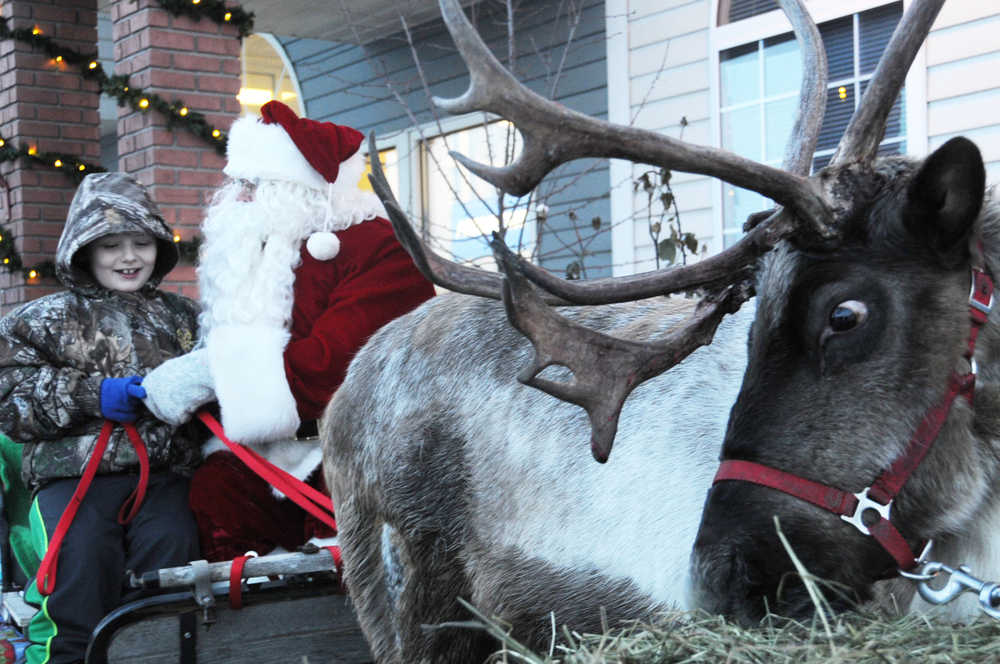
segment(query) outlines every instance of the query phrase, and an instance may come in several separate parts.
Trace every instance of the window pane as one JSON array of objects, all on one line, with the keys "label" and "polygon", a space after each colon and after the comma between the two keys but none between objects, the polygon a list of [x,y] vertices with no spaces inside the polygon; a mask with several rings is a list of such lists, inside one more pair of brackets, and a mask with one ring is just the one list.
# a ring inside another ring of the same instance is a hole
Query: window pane
[{"label": "window pane", "polygon": [[277,99],[289,105],[300,116],[304,115],[302,104],[295,91],[294,72],[286,68],[284,60],[276,49],[276,42],[258,34],[252,34],[243,39],[241,57],[243,70],[242,85],[237,97],[240,101],[242,114],[256,116],[261,106],[268,101]]},{"label": "window pane", "polygon": [[722,106],[726,106],[749,101],[759,98],[760,93],[758,57],[758,44],[754,43],[746,46],[723,51],[721,55]]},{"label": "window pane", "polygon": [[749,107],[722,113],[722,147],[748,158],[761,161],[761,138],[760,109],[757,105]]},{"label": "window pane", "polygon": [[798,105],[798,100],[795,96],[787,99],[768,103],[765,107],[765,160],[769,162],[781,161],[784,156],[785,147],[792,130]]},{"label": "window pane", "polygon": [[854,76],[853,57],[853,16],[848,16],[825,23],[820,26],[820,31],[825,44],[829,71],[829,79],[833,81]]},{"label": "window pane", "polygon": [[[510,123],[501,120],[486,127],[481,125],[428,140],[424,145],[423,162],[425,181],[425,236],[434,248],[452,259],[495,270],[495,264],[486,238],[499,228],[497,217],[499,193],[494,187],[465,171],[448,154],[449,150],[457,151],[478,162],[496,165],[508,164],[521,148],[521,138]],[[533,219],[529,220],[524,204],[518,206],[519,199],[505,195],[503,203],[508,244],[527,256],[535,244],[535,225]],[[518,238],[523,239],[523,244],[518,247]]]},{"label": "window pane", "polygon": [[855,109],[855,96],[853,84],[832,87],[828,90],[825,114],[817,145],[817,150],[830,149],[836,147]]},{"label": "window pane", "polygon": [[726,228],[741,229],[744,223],[749,215],[770,208],[771,204],[766,198],[755,192],[736,187],[725,182],[723,186],[724,194],[724,216]]},{"label": "window pane", "polygon": [[[399,200],[399,190],[398,186],[399,178],[399,173],[398,154],[395,148],[388,149],[379,151],[378,156],[381,168],[392,191]],[[371,166],[370,155],[366,155],[366,164],[364,172],[359,183],[359,188],[365,191],[373,192],[368,176],[372,171]]]},{"label": "window pane", "polygon": [[784,93],[798,92],[802,75],[800,50],[796,41],[788,37],[783,37],[776,43],[765,42],[764,54],[765,96],[772,96]]},{"label": "window pane", "polygon": [[740,20],[778,9],[777,0],[731,0],[731,2],[728,18],[729,22]]},{"label": "window pane", "polygon": [[902,3],[896,3],[864,12],[859,17],[859,63],[861,75],[873,72],[884,49],[901,17],[902,11]]}]

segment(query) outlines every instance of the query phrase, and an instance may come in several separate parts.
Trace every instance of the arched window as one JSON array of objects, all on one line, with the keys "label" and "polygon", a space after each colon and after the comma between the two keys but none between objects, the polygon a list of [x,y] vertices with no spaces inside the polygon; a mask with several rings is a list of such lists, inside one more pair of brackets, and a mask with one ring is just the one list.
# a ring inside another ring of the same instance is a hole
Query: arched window
[{"label": "arched window", "polygon": [[288,105],[302,118],[305,114],[301,92],[294,70],[281,44],[274,36],[264,33],[251,34],[243,40],[241,57],[242,73],[241,87],[238,97],[242,107],[242,115],[257,115],[261,106],[270,100],[277,99]]}]

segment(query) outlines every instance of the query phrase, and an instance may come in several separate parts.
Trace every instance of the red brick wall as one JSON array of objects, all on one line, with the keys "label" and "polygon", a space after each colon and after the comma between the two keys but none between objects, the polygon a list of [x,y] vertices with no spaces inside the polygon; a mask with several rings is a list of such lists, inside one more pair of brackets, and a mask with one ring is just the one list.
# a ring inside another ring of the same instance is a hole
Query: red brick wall
[{"label": "red brick wall", "polygon": [[[97,84],[83,79],[75,67],[53,61],[26,43],[10,39],[0,41],[0,133],[7,141],[34,146],[41,152],[51,151],[78,155],[92,164],[99,160],[99,125]],[[69,204],[76,187],[74,180],[55,170],[19,161],[0,164],[0,173],[7,186],[0,182],[0,221],[16,239],[16,246],[26,266],[53,258]],[[83,52],[96,52],[97,32],[97,0],[6,0],[0,10],[12,29],[36,27],[61,45]],[[55,280],[36,280],[27,284],[21,275],[0,271],[0,313],[6,313],[16,304],[59,289]]]},{"label": "red brick wall", "polygon": [[[112,4],[115,73],[129,75],[132,84],[157,94],[168,101],[181,101],[191,110],[203,113],[210,124],[225,132],[240,112],[237,96],[241,81],[240,42],[237,30],[231,26],[221,26],[206,18],[197,21],[184,17],[176,17],[163,10],[155,0],[138,0]],[[120,110],[118,125],[119,169],[134,175],[151,188],[152,197],[160,206],[168,223],[186,240],[197,233],[207,201],[223,177],[221,169],[226,161],[205,140],[183,129],[167,130],[167,119],[156,111],[138,112],[125,108]],[[193,266],[183,263],[168,276],[165,287],[196,298],[197,293]]]}]

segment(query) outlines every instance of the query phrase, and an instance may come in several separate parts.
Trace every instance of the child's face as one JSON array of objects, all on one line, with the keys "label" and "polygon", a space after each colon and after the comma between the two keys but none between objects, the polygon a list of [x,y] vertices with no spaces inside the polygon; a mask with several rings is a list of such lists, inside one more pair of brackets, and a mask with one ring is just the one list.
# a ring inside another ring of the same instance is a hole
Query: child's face
[{"label": "child's face", "polygon": [[154,269],[157,255],[157,243],[150,234],[135,232],[133,233],[120,233],[104,236],[88,244],[85,250],[89,252],[90,267],[94,278],[100,285],[110,290],[129,292],[137,291],[148,281]]}]

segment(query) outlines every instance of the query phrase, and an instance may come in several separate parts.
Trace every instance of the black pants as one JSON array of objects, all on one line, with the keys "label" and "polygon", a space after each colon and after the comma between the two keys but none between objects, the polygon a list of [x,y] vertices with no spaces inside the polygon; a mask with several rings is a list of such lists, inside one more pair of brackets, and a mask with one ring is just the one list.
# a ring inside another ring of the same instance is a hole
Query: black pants
[{"label": "black pants", "polygon": [[[42,598],[32,583],[26,599],[40,601],[40,610],[29,626],[28,661],[33,664],[82,662],[92,630],[107,613],[138,594],[124,587],[126,569],[137,573],[185,564],[199,557],[197,528],[188,503],[189,481],[172,473],[153,473],[150,477],[147,493],[138,514],[126,525],[119,524],[117,518],[120,507],[136,486],[139,477],[132,475],[107,475],[95,477],[66,535],[59,555],[55,588],[50,596]],[[78,483],[76,478],[49,483],[37,493],[32,507],[31,522],[34,541],[40,541],[41,533],[35,533],[40,518],[44,523],[46,547]]]}]

